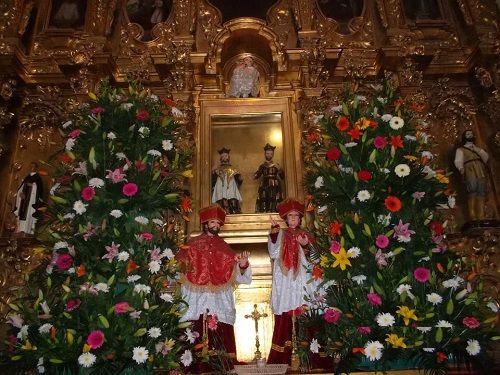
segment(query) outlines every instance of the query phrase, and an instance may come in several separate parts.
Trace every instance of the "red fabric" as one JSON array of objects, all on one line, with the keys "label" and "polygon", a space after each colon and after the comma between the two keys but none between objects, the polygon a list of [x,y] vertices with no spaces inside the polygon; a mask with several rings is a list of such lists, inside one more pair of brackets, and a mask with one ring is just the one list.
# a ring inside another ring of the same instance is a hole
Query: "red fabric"
[{"label": "red fabric", "polygon": [[185,277],[190,283],[201,286],[218,286],[223,285],[231,281],[235,267],[235,260],[236,254],[223,239],[218,236],[211,236],[204,233],[187,242],[187,246],[181,250],[177,258],[185,270]]},{"label": "red fabric", "polygon": [[282,238],[281,251],[280,255],[281,263],[285,271],[292,270],[298,272],[299,247],[300,245],[298,242],[297,237],[301,235],[305,235],[309,239],[309,243],[314,242],[314,236],[308,232],[298,228],[287,228],[283,229],[284,233]]},{"label": "red fabric", "polygon": [[304,210],[305,208],[303,204],[294,199],[290,198],[286,199],[277,207],[280,217],[284,219],[286,218],[286,215],[292,211],[297,211],[302,217],[304,214]]},{"label": "red fabric", "polygon": [[225,212],[219,205],[215,204],[214,205],[204,208],[199,211],[200,220],[201,224],[213,219],[217,220],[222,224],[220,225],[224,225],[226,213]]}]

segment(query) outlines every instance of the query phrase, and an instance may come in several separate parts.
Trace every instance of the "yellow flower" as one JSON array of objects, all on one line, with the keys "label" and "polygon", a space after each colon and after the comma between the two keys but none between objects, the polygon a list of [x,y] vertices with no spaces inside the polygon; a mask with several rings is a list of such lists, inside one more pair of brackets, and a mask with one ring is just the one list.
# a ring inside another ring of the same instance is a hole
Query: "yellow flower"
[{"label": "yellow flower", "polygon": [[417,159],[418,158],[413,155],[405,155],[404,158],[410,161],[416,161]]},{"label": "yellow flower", "polygon": [[187,170],[186,170],[180,174],[184,177],[191,178],[193,178],[194,177],[191,169]]},{"label": "yellow flower", "polygon": [[340,266],[341,270],[343,271],[345,270],[347,265],[352,267],[352,265],[349,259],[349,256],[343,247],[342,247],[338,253],[334,253],[332,254],[335,259],[335,260],[332,266],[334,268],[338,266]]},{"label": "yellow flower", "polygon": [[418,320],[417,316],[415,314],[415,310],[411,309],[410,309],[406,306],[398,306],[399,308],[396,312],[403,317],[403,318],[405,325],[409,325],[410,321],[410,319],[412,319],[416,321]]},{"label": "yellow flower", "polygon": [[91,346],[86,343],[85,343],[83,347],[83,348],[82,352],[85,353],[89,352],[91,350]]},{"label": "yellow flower", "polygon": [[395,348],[399,348],[397,347],[403,348],[407,348],[407,345],[403,342],[404,338],[402,337],[398,337],[397,334],[386,334],[387,337],[385,341],[392,345]]},{"label": "yellow flower", "polygon": [[328,266],[329,260],[328,262],[328,257],[325,255],[321,255],[320,258],[320,266],[324,268]]},{"label": "yellow flower", "polygon": [[369,127],[370,125],[370,120],[366,119],[365,117],[361,117],[355,124],[355,125],[363,130]]},{"label": "yellow flower", "polygon": [[28,351],[36,351],[37,349],[37,347],[32,345],[29,340],[28,341],[27,339],[25,344],[21,346],[21,349]]},{"label": "yellow flower", "polygon": [[437,173],[436,176],[436,178],[440,183],[447,184],[449,183],[449,178],[446,176],[440,173]]}]

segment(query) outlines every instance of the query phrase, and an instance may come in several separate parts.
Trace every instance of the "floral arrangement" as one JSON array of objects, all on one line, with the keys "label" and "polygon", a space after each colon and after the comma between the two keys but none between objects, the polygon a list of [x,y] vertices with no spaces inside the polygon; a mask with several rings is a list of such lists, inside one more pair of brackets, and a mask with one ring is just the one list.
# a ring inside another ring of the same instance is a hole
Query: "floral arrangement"
[{"label": "floral arrangement", "polygon": [[44,247],[51,255],[50,260],[33,275],[27,275],[23,297],[10,305],[12,311],[7,318],[13,329],[10,341],[10,362],[20,368],[36,369],[40,373],[62,374],[75,373],[94,374],[149,373],[154,369],[175,370],[192,362],[191,346],[195,339],[188,324],[179,322],[185,306],[175,286],[177,267],[174,242],[164,234],[164,213],[170,211],[184,216],[189,209],[189,198],[182,195],[184,180],[192,175],[190,168],[191,148],[188,131],[174,121],[172,115],[183,115],[171,99],[161,100],[132,82],[128,89],[117,89],[104,82],[98,95],[90,93],[91,101],[81,106],[62,127],[67,137],[65,149],[56,156],[59,160],[55,183],[51,190],[50,222],[42,232]]},{"label": "floral arrangement", "polygon": [[452,208],[455,203],[446,172],[435,168],[435,157],[431,150],[430,137],[426,132],[426,124],[418,119],[423,106],[404,102],[388,82],[370,86],[371,97],[359,95],[348,89],[340,95],[337,103],[323,110],[323,114],[316,117],[317,126],[311,128],[305,139],[316,155],[308,161],[306,183],[317,212],[315,223],[318,238],[317,263],[312,273],[314,278],[323,278],[323,292],[311,299],[306,321],[319,332],[309,345],[311,351],[325,350],[339,360],[337,371],[350,371],[362,365],[383,370],[391,368],[397,359],[406,359],[410,365],[439,372],[452,358],[483,363],[489,334],[484,331],[495,326],[498,307],[495,302],[484,298],[481,278],[469,271],[464,260],[457,257],[447,247],[444,234],[445,224],[440,217],[438,208]]}]

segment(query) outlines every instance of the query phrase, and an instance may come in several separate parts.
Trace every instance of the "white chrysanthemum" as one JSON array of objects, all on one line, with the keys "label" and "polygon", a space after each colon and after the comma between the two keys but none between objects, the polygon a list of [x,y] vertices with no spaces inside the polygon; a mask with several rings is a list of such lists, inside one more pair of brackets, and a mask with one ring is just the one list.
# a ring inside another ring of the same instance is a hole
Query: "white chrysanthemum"
[{"label": "white chrysanthemum", "polygon": [[83,203],[81,200],[77,200],[73,205],[73,210],[77,213],[75,214],[81,215],[86,212],[86,208],[88,205]]},{"label": "white chrysanthemum", "polygon": [[65,241],[59,241],[55,243],[53,247],[54,250],[58,250],[64,248],[68,248],[68,243]]},{"label": "white chrysanthemum", "polygon": [[445,320],[439,320],[435,327],[440,328],[453,328],[453,324]]},{"label": "white chrysanthemum", "polygon": [[147,225],[149,223],[149,219],[143,216],[138,216],[133,219],[138,223],[142,225]]},{"label": "white chrysanthemum", "polygon": [[389,313],[379,313],[378,315],[377,313],[376,320],[377,324],[382,327],[389,327],[394,325],[395,321],[395,319],[393,315]]},{"label": "white chrysanthemum", "polygon": [[431,353],[435,351],[435,348],[429,347],[425,348],[422,348],[422,350],[426,352]]},{"label": "white chrysanthemum", "polygon": [[133,107],[133,104],[131,103],[122,103],[121,106],[122,109],[128,111]]},{"label": "white chrysanthemum", "polygon": [[181,361],[185,367],[189,366],[192,363],[193,359],[192,354],[190,350],[185,350],[181,357]]},{"label": "white chrysanthemum", "polygon": [[138,293],[142,293],[149,294],[151,291],[151,287],[144,284],[136,284],[134,287],[134,292],[140,294]]},{"label": "white chrysanthemum", "polygon": [[411,285],[407,284],[402,284],[398,286],[397,291],[400,296],[402,293],[406,293],[410,299],[414,299],[414,296],[411,291],[412,288]]},{"label": "white chrysanthemum", "polygon": [[116,134],[112,132],[110,132],[107,134],[107,138],[111,140],[117,139],[116,138]]},{"label": "white chrysanthemum", "polygon": [[134,311],[133,311],[128,315],[132,318],[130,319],[140,319],[140,318],[142,311],[138,310]]},{"label": "white chrysanthemum", "polygon": [[415,328],[423,333],[426,333],[431,331],[432,327],[422,326],[421,327],[417,327]]},{"label": "white chrysanthemum", "polygon": [[41,325],[38,330],[40,334],[48,334],[53,326],[53,325],[49,323],[44,323],[46,324]]},{"label": "white chrysanthemum", "polygon": [[17,335],[17,338],[21,340],[25,340],[25,339],[28,335],[28,331],[29,325],[23,325]]},{"label": "white chrysanthemum", "polygon": [[357,195],[357,199],[361,202],[367,201],[371,197],[370,194],[368,190],[360,190]]},{"label": "white chrysanthemum", "polygon": [[130,255],[129,254],[129,253],[125,251],[122,251],[118,253],[118,261],[126,261],[128,260]]},{"label": "white chrysanthemum", "polygon": [[161,152],[157,150],[153,149],[151,149],[147,151],[147,154],[153,156],[153,157],[157,157],[161,156]]},{"label": "white chrysanthemum", "polygon": [[115,209],[110,212],[110,215],[116,218],[118,218],[122,216],[123,214],[121,210]]},{"label": "white chrysanthemum", "polygon": [[76,140],[74,138],[70,138],[66,140],[65,148],[67,151],[71,151],[76,143]]},{"label": "white chrysanthemum", "polygon": [[173,297],[172,294],[168,293],[164,293],[160,294],[160,299],[164,300],[166,302],[171,302],[173,301]]},{"label": "white chrysanthemum", "polygon": [[465,280],[458,276],[454,277],[454,278],[446,280],[442,282],[443,287],[448,288],[452,288],[450,289],[454,290],[460,286],[464,281]]},{"label": "white chrysanthemum", "polygon": [[383,115],[382,115],[381,119],[386,122],[388,122],[394,117],[390,114],[385,114]]},{"label": "white chrysanthemum", "polygon": [[173,249],[167,248],[162,252],[162,257],[166,257],[170,260],[171,259],[175,256],[172,250]]},{"label": "white chrysanthemum", "polygon": [[114,155],[120,160],[122,160],[127,159],[126,155],[122,152],[119,152]]},{"label": "white chrysanthemum", "polygon": [[160,227],[164,225],[164,221],[160,219],[156,218],[155,218],[151,220],[153,221],[152,222],[158,226],[160,226]]},{"label": "white chrysanthemum", "polygon": [[352,277],[352,280],[358,284],[358,285],[362,285],[367,278],[365,275],[357,275]]},{"label": "white chrysanthemum", "polygon": [[475,339],[470,339],[468,340],[467,341],[468,346],[467,344],[466,350],[469,355],[474,356],[480,353],[481,349],[481,348],[478,341]]},{"label": "white chrysanthemum", "polygon": [[158,261],[156,260],[152,260],[154,261],[149,262],[148,266],[150,273],[155,274],[161,269],[161,263]]},{"label": "white chrysanthemum", "polygon": [[127,281],[128,283],[132,283],[139,280],[142,277],[139,275],[132,275],[127,277]]},{"label": "white chrysanthemum", "polygon": [[324,186],[324,180],[323,176],[318,176],[314,184],[315,188],[318,189]]},{"label": "white chrysanthemum", "polygon": [[359,247],[352,247],[348,249],[347,253],[348,257],[352,258],[356,258],[360,255],[361,251],[360,251]]},{"label": "white chrysanthemum", "polygon": [[402,163],[404,164],[399,164],[395,167],[394,171],[398,177],[405,177],[409,175],[410,173],[410,167],[406,164]]},{"label": "white chrysanthemum", "polygon": [[359,144],[356,142],[349,142],[343,145],[347,148],[351,148],[356,146]]},{"label": "white chrysanthemum", "polygon": [[96,356],[93,354],[89,352],[85,352],[87,353],[82,353],[78,358],[78,363],[83,367],[88,368],[92,366],[96,361]]},{"label": "white chrysanthemum", "polygon": [[443,299],[439,294],[435,293],[431,293],[426,295],[428,302],[429,302],[434,305],[438,305],[438,304],[442,303]]},{"label": "white chrysanthemum", "polygon": [[397,130],[403,127],[404,125],[405,124],[403,119],[397,116],[395,116],[391,118],[389,122],[389,125],[392,129]]},{"label": "white chrysanthemum", "polygon": [[104,180],[103,180],[99,178],[91,178],[89,181],[89,186],[93,188],[101,188],[103,187],[105,183]]},{"label": "white chrysanthemum", "polygon": [[152,338],[157,338],[161,336],[161,329],[157,327],[153,327],[148,330],[148,336]]},{"label": "white chrysanthemum", "polygon": [[148,350],[144,347],[134,347],[133,352],[133,357],[132,357],[135,362],[139,364],[145,363],[147,361],[149,354]]},{"label": "white chrysanthemum", "polygon": [[72,125],[74,123],[70,120],[62,124],[62,128],[65,129]]},{"label": "white chrysanthemum", "polygon": [[167,151],[172,150],[173,146],[173,142],[170,140],[162,140],[162,146],[163,150]]},{"label": "white chrysanthemum", "polygon": [[321,348],[321,346],[318,342],[317,339],[313,338],[310,344],[310,351],[313,353],[319,353],[319,348]]},{"label": "white chrysanthemum", "polygon": [[106,283],[98,283],[93,287],[99,292],[108,293],[109,291],[109,285]]},{"label": "white chrysanthemum", "polygon": [[367,342],[364,348],[364,352],[366,357],[371,361],[379,360],[382,356],[382,354],[383,344],[378,341],[370,341],[368,342]]}]

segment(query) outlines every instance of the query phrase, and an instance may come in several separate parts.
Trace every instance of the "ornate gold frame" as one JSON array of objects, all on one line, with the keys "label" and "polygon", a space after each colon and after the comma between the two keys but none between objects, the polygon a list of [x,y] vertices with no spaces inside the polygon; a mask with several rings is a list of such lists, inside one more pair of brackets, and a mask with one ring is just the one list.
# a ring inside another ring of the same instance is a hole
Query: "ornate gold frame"
[{"label": "ornate gold frame", "polygon": [[[303,195],[302,184],[302,175],[300,147],[300,131],[296,115],[292,108],[292,97],[280,97],[278,98],[221,99],[209,99],[200,101],[199,123],[197,129],[196,139],[198,139],[194,171],[193,192],[193,209],[197,210],[211,203],[210,191],[207,187],[211,186],[211,173],[214,150],[211,149],[212,141],[212,128],[211,119],[213,115],[239,115],[277,113],[281,113],[281,121],[283,144],[283,157],[282,164],[285,170],[285,181],[287,196],[292,196],[301,199]],[[269,223],[270,214],[247,214],[227,215],[226,223],[221,234],[229,243],[259,243],[266,242]],[[190,227],[190,231],[193,235],[201,229],[198,215],[194,215]]]}]

